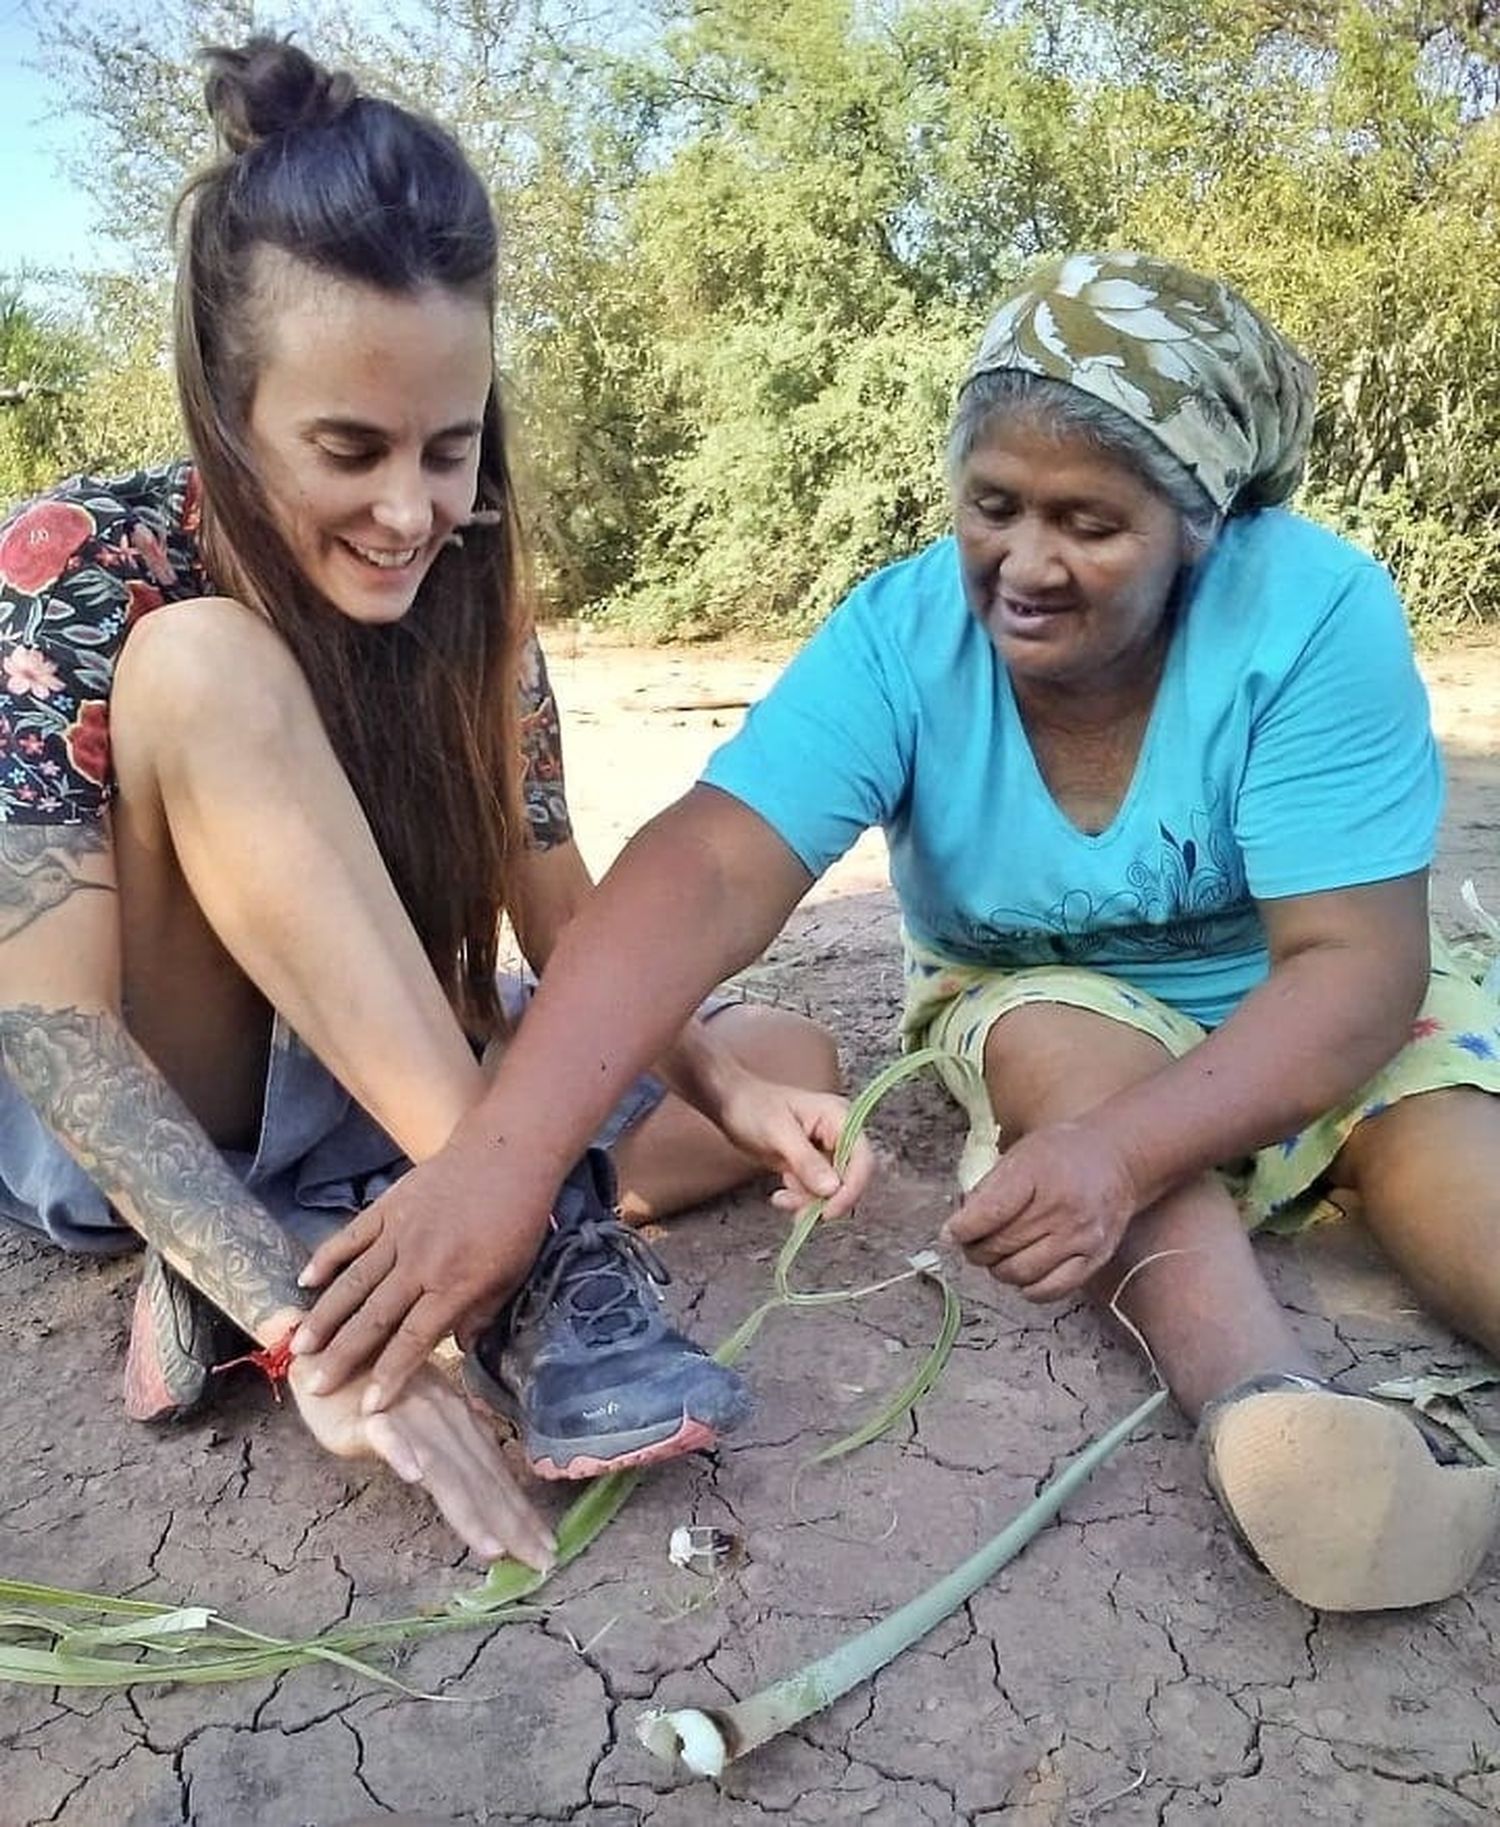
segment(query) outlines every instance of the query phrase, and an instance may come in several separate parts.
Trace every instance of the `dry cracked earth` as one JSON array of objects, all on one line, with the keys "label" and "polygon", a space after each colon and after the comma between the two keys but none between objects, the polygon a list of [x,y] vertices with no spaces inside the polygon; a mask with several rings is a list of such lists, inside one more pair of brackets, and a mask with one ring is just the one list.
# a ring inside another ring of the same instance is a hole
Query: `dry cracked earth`
[{"label": "dry cracked earth", "polygon": [[[0,1827],[363,1827],[370,1822],[590,1823],[592,1827],[749,1827],[750,1823],[1107,1827],[1324,1823],[1334,1827],[1435,1827],[1500,1817],[1500,1553],[1466,1596],[1416,1616],[1321,1617],[1282,1595],[1241,1558],[1203,1486],[1190,1430],[1169,1411],[1142,1430],[1022,1557],[914,1650],[824,1714],[707,1784],[677,1787],[636,1742],[632,1722],[647,1704],[722,1704],[827,1650],[957,1562],[1029,1497],[1048,1470],[1142,1398],[1150,1379],[1135,1353],[1080,1309],[1035,1311],[971,1272],[962,1281],[965,1316],[948,1371],[909,1426],[836,1466],[806,1464],[919,1362],[940,1317],[933,1293],[910,1283],[856,1306],[772,1318],[750,1356],[759,1412],[729,1451],[655,1474],[591,1551],[556,1581],[546,1619],[428,1640],[398,1666],[401,1679],[444,1700],[407,1699],[325,1666],[246,1686],[140,1689],[125,1695],[0,1687]],[[133,1275],[130,1265],[79,1266],[0,1234],[0,1335],[10,1391],[0,1407],[0,1574],[213,1606],[241,1622],[295,1637],[341,1620],[403,1613],[477,1579],[441,1526],[394,1478],[326,1460],[254,1380],[229,1382],[213,1414],[163,1433],[129,1427],[116,1395]],[[674,795],[774,668],[762,659],[579,648],[552,642],[568,728],[571,788],[586,851],[600,865],[635,824]],[[899,986],[893,915],[878,844],[866,840],[747,977],[747,992],[811,1009],[834,1027],[856,1084],[890,1057]],[[1473,1367],[1473,1353],[1422,1317],[1352,1223],[1263,1248],[1268,1273],[1328,1369],[1361,1386],[1394,1374]],[[859,1219],[827,1230],[803,1259],[809,1280],[839,1286],[878,1280],[931,1237],[948,1203],[958,1122],[930,1085],[892,1097],[873,1125],[889,1166]],[[1474,648],[1427,664],[1454,788],[1436,895],[1450,926],[1462,926],[1457,886],[1467,874],[1500,907],[1500,654]],[[747,1194],[682,1220],[665,1240],[678,1306],[703,1338],[722,1336],[764,1293],[781,1224],[760,1195]],[[712,1579],[669,1564],[668,1532],[689,1520],[732,1531],[741,1556]]]}]

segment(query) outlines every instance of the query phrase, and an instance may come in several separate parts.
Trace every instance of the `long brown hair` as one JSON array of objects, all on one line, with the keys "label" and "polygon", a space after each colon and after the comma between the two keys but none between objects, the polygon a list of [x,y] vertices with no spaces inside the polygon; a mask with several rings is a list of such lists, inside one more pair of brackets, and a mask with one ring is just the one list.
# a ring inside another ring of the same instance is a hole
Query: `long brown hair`
[{"label": "long brown hair", "polygon": [[262,611],[285,639],[307,678],[336,754],[351,780],[392,880],[450,1001],[476,1032],[488,1032],[499,1018],[493,975],[508,865],[521,840],[517,675],[520,644],[530,631],[529,592],[498,384],[491,385],[481,433],[476,524],[436,557],[405,617],[389,625],[363,626],[340,613],[303,575],[277,528],[249,453],[246,429],[260,362],[258,326],[266,306],[254,276],[256,250],[273,248],[322,273],[403,296],[433,285],[482,301],[493,319],[498,248],[495,224],[483,186],[454,140],[433,122],[386,101],[360,95],[349,76],[327,71],[291,43],[257,36],[241,47],[206,50],[206,103],[220,135],[222,154],[190,180],[178,201],[175,223],[182,230],[175,309],[175,366],[183,414],[203,489],[205,560],[219,587]]}]

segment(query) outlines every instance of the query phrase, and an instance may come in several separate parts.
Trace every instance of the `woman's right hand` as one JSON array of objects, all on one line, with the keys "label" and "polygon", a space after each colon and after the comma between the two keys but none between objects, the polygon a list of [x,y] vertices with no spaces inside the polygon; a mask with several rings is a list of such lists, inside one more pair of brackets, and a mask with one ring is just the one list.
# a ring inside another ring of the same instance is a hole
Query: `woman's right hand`
[{"label": "woman's right hand", "polygon": [[358,1376],[329,1394],[315,1394],[307,1387],[316,1358],[294,1358],[288,1380],[303,1420],[318,1442],[339,1458],[379,1457],[406,1482],[422,1485],[458,1535],[475,1554],[488,1563],[508,1554],[545,1573],[553,1564],[557,1547],[550,1528],[529,1502],[502,1457],[497,1437],[447,1379],[431,1365],[416,1371],[389,1408],[370,1416],[360,1412],[367,1379]]},{"label": "woman's right hand", "polygon": [[849,1214],[867,1189],[874,1172],[874,1155],[866,1139],[858,1138],[842,1174],[831,1164],[849,1107],[843,1096],[775,1082],[743,1070],[721,1097],[714,1120],[739,1150],[781,1176],[782,1186],[772,1197],[772,1204],[784,1213],[797,1214],[815,1199],[826,1199],[825,1215],[834,1218]]}]

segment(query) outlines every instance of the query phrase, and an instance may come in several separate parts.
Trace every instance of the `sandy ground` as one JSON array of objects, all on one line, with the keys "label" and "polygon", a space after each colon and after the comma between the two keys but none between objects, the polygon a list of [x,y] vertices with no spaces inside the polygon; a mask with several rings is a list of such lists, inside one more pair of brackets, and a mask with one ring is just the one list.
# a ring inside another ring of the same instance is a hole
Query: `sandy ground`
[{"label": "sandy ground", "polygon": [[[347,1827],[375,1819],[671,1827],[769,1822],[1042,1827],[1288,1823],[1405,1827],[1493,1821],[1500,1813],[1500,1556],[1467,1595],[1421,1615],[1347,1619],[1305,1611],[1243,1561],[1202,1485],[1190,1430],[1170,1415],[1143,1430],[1020,1561],[876,1680],[709,1787],[673,1788],[630,1729],[646,1703],[721,1703],[791,1669],[909,1596],[999,1527],[1055,1463],[1141,1399],[1148,1373],[1083,1310],[1035,1311],[972,1273],[964,1279],[965,1320],[949,1369],[912,1424],[836,1468],[806,1469],[807,1457],[907,1374],[937,1326],[936,1299],[909,1285],[860,1307],[772,1320],[751,1355],[759,1414],[731,1451],[656,1474],[590,1554],[556,1582],[548,1619],[424,1645],[403,1668],[408,1682],[452,1696],[444,1705],[397,1698],[327,1668],[239,1688],[137,1690],[129,1697],[0,1688],[0,1827]],[[0,1426],[0,1572],[75,1586],[213,1604],[239,1620],[288,1634],[436,1600],[475,1577],[418,1500],[391,1479],[327,1461],[254,1381],[235,1381],[211,1415],[162,1434],[130,1427],[116,1399],[133,1272],[60,1262],[16,1234],[0,1235],[0,1342],[9,1370]],[[774,674],[772,662],[715,652],[636,652],[580,646],[562,634],[550,643],[567,725],[572,796],[585,851],[603,865],[630,829],[682,789],[738,711]],[[867,839],[818,890],[748,980],[752,993],[813,1010],[834,1027],[856,1083],[890,1057],[900,974],[880,843]],[[1354,1226],[1263,1249],[1268,1273],[1327,1367],[1360,1386],[1396,1373],[1472,1366],[1473,1354],[1420,1316]],[[826,1286],[874,1281],[929,1238],[948,1202],[957,1123],[934,1089],[922,1085],[889,1101],[874,1128],[893,1164],[858,1221],[829,1231],[804,1260]],[[1500,909],[1500,651],[1469,648],[1427,666],[1454,788],[1436,894],[1451,925],[1465,875]],[[667,1242],[677,1304],[704,1338],[721,1337],[764,1291],[781,1221],[750,1193],[681,1222]],[[742,1538],[743,1558],[713,1584],[668,1565],[667,1533],[684,1520],[718,1523]]]}]

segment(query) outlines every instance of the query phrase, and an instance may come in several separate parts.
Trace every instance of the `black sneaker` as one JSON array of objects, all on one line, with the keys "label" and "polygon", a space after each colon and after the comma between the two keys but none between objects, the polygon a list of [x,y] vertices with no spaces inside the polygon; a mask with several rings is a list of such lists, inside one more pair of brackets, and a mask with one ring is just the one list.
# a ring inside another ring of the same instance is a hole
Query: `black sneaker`
[{"label": "black sneaker", "polygon": [[752,1402],[742,1376],[717,1362],[666,1322],[660,1290],[670,1275],[644,1241],[614,1214],[615,1176],[608,1154],[594,1147],[572,1170],[557,1195],[550,1233],[524,1286],[477,1339],[464,1360],[464,1378],[468,1389],[519,1424],[532,1470],[545,1479],[581,1479],[710,1447],[748,1415]]}]

